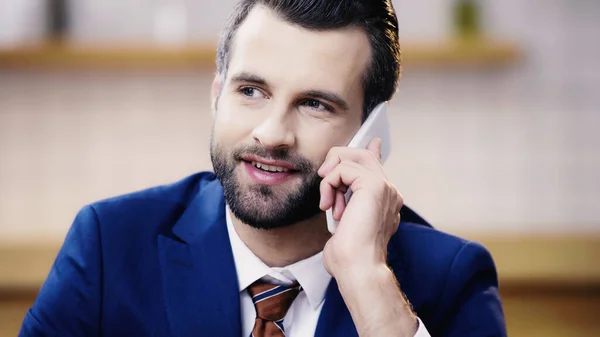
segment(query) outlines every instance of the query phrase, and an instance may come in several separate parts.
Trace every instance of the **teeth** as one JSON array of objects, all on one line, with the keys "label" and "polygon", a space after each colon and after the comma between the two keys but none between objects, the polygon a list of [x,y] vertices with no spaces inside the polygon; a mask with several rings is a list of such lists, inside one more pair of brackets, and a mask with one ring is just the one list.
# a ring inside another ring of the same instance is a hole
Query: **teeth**
[{"label": "teeth", "polygon": [[258,162],[253,161],[252,164],[254,166],[260,169],[271,172],[288,172],[289,170],[285,168],[277,166],[263,164]]}]

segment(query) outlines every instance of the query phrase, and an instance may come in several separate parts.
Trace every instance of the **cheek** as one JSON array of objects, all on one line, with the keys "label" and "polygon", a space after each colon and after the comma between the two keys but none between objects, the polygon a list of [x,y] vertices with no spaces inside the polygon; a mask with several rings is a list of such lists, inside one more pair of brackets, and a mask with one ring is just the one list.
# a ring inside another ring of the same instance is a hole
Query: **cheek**
[{"label": "cheek", "polygon": [[333,125],[329,123],[323,123],[323,125],[313,125],[309,128],[304,128],[298,132],[298,142],[299,150],[304,156],[315,164],[319,166],[323,163],[330,149],[337,146],[345,146],[351,136],[351,129],[340,126]]},{"label": "cheek", "polygon": [[224,101],[218,105],[218,109],[214,117],[214,137],[218,142],[237,141],[251,134],[253,122],[251,114],[244,111],[247,108],[241,107],[235,107]]}]

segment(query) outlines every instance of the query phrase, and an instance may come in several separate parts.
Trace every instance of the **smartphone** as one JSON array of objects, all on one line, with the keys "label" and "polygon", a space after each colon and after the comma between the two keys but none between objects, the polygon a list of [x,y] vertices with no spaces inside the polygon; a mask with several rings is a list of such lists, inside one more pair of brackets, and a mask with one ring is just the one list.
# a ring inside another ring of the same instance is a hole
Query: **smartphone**
[{"label": "smartphone", "polygon": [[[368,117],[350,141],[347,146],[351,148],[366,148],[373,139],[378,137],[382,139],[381,146],[381,157],[382,165],[387,159],[391,152],[391,145],[389,121],[387,113],[388,106],[388,102],[383,102],[376,106]],[[333,234],[339,222],[333,218],[332,210],[330,207],[326,212],[328,230]],[[352,194],[352,192],[349,188],[345,195],[345,200],[347,204]]]}]

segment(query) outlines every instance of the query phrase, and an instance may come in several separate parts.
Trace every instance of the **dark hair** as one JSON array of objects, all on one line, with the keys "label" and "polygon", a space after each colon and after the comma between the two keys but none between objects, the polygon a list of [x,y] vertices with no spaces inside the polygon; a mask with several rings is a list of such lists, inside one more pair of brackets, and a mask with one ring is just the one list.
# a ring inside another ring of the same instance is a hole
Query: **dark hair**
[{"label": "dark hair", "polygon": [[363,110],[363,121],[377,104],[390,99],[396,91],[401,69],[401,55],[398,37],[398,26],[395,12],[391,0],[240,0],[221,35],[217,51],[216,68],[218,75],[225,77],[229,61],[232,41],[238,28],[245,19],[252,8],[257,4],[261,4],[274,11],[285,20],[307,29],[318,30],[325,30],[349,27],[358,27],[364,30],[368,37],[372,48],[372,59],[363,76],[364,101]]}]

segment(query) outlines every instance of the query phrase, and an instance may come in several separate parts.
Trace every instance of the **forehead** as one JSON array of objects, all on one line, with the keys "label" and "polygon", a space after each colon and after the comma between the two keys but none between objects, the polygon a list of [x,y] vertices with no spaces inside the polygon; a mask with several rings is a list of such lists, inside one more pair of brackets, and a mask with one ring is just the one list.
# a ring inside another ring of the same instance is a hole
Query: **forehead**
[{"label": "forehead", "polygon": [[253,73],[262,77],[274,85],[296,86],[300,89],[320,89],[334,90],[341,94],[352,94],[354,90],[362,88],[362,75],[371,57],[370,45],[366,34],[359,28],[347,28],[319,31],[306,29],[283,20],[273,11],[259,4],[253,8],[246,19],[238,29],[232,47],[232,55],[229,62],[229,74],[241,71]]}]

